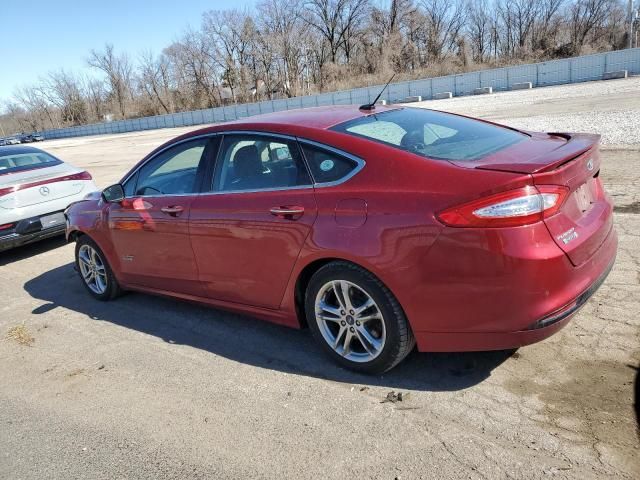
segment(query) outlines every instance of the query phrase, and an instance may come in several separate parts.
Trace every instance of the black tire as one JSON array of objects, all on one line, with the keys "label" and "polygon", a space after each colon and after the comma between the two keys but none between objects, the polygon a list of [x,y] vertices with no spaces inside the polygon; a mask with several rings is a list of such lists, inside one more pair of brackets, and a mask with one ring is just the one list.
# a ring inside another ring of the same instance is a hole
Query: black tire
[{"label": "black tire", "polygon": [[[305,312],[308,324],[315,338],[334,361],[346,368],[363,373],[376,374],[383,373],[391,369],[399,363],[411,352],[415,345],[415,340],[403,310],[394,295],[376,276],[364,269],[354,264],[343,261],[334,261],[320,268],[311,278],[305,293]],[[347,359],[334,350],[323,335],[315,312],[316,308],[315,303],[320,290],[329,282],[341,280],[347,281],[361,289],[375,301],[376,305],[380,311],[386,332],[386,339],[380,352],[373,360],[357,362]]]},{"label": "black tire", "polygon": [[[81,235],[76,239],[75,256],[75,266],[82,283],[88,292],[95,298],[101,301],[108,301],[114,299],[122,294],[122,290],[104,254],[97,244],[87,235]],[[103,293],[98,293],[92,290],[82,276],[79,255],[80,250],[85,244],[95,250],[104,266],[106,277],[106,288]]]}]

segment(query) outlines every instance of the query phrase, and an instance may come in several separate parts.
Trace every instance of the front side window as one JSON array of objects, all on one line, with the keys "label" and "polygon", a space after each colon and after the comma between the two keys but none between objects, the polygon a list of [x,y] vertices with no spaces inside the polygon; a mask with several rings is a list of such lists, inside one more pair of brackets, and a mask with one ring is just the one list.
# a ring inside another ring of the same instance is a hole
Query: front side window
[{"label": "front side window", "polygon": [[274,137],[246,134],[248,135],[225,135],[216,164],[213,182],[213,191],[241,191],[286,188],[311,185],[311,179],[302,159],[296,142]]},{"label": "front side window", "polygon": [[361,117],[332,127],[333,130],[376,141],[429,158],[448,160],[476,160],[497,152],[527,138],[525,134],[506,128],[467,118],[441,112],[415,108],[401,108]]},{"label": "front side window", "polygon": [[[197,189],[196,180],[198,171],[208,139],[198,139],[177,145],[161,153],[142,167],[132,179],[137,178],[135,190],[135,195],[155,196],[160,195],[171,195],[195,193]],[[132,190],[128,181],[124,191]]]}]

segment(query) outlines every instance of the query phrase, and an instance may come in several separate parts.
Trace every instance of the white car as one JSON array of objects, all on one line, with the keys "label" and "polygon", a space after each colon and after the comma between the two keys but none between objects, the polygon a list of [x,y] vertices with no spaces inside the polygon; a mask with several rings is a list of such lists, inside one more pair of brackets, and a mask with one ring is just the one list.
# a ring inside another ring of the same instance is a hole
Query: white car
[{"label": "white car", "polygon": [[88,194],[98,189],[89,173],[65,163],[44,151],[32,147],[22,146],[0,146],[0,251],[20,245],[56,235],[64,234],[65,228],[65,218],[63,212],[71,203],[81,200]]}]

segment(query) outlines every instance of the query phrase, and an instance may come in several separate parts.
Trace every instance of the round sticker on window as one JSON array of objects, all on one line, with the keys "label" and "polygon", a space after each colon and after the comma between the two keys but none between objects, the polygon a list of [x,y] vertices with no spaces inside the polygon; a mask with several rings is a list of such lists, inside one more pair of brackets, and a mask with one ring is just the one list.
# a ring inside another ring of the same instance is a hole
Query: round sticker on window
[{"label": "round sticker on window", "polygon": [[322,161],[320,165],[320,169],[325,172],[327,172],[331,170],[334,166],[334,161],[329,159],[325,159],[327,160]]}]

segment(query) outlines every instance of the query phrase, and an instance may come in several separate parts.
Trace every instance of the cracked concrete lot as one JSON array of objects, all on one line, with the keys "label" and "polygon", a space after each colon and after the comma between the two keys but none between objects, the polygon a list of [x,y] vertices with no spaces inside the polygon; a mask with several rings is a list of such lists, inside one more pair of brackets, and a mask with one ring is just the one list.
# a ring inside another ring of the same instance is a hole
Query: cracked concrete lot
[{"label": "cracked concrete lot", "polygon": [[[452,354],[412,354],[402,365],[382,377],[367,377],[340,370],[324,357],[306,331],[289,330],[245,317],[163,298],[131,293],[111,303],[94,302],[84,290],[72,267],[73,246],[56,239],[0,254],[0,479],[219,478],[448,478],[640,478],[640,446],[633,404],[635,369],[640,361],[640,168],[640,79],[632,79],[430,102],[424,106],[466,113],[528,128],[574,131],[579,128],[606,132],[601,175],[616,204],[615,221],[620,241],[617,263],[604,285],[565,329],[547,341],[512,352]],[[184,131],[176,129],[44,142],[39,146],[93,173],[100,187],[118,180],[129,167],[159,143]],[[403,402],[384,401],[391,390],[403,393]]]}]

